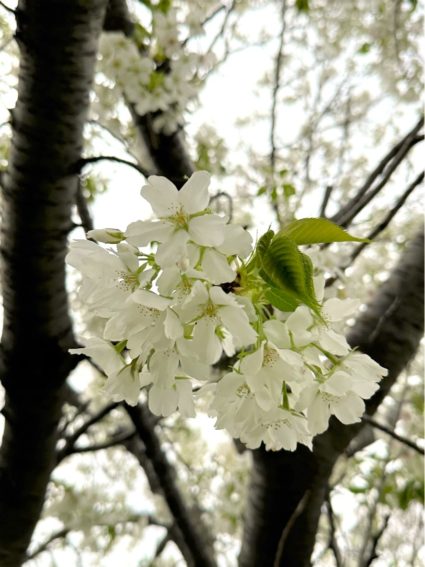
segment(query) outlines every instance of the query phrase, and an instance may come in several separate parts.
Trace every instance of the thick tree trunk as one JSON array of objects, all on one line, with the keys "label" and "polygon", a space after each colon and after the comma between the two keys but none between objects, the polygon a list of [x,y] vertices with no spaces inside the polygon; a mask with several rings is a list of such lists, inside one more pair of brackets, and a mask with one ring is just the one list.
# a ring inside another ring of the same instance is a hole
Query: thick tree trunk
[{"label": "thick tree trunk", "polygon": [[4,315],[2,342],[1,379],[6,391],[6,403],[3,411],[6,421],[0,456],[0,566],[5,567],[22,565],[32,533],[40,514],[50,473],[53,467],[57,425],[61,411],[63,385],[73,363],[66,350],[73,342],[72,326],[68,311],[64,261],[68,233],[71,227],[71,208],[75,202],[77,179],[70,171],[81,155],[83,128],[87,113],[98,38],[103,22],[107,0],[21,0],[17,9],[17,39],[21,54],[17,105],[13,112],[13,138],[8,170],[4,177],[2,239],[2,280]]},{"label": "thick tree trunk", "polygon": [[[332,418],[329,430],[315,440],[313,453],[302,447],[293,452],[268,453],[262,450],[255,451],[242,549],[239,564],[244,567],[275,567],[306,567],[310,565],[321,509],[325,498],[328,482],[335,462],[361,428],[362,424],[346,426]],[[397,377],[415,353],[423,334],[423,253],[423,233],[421,231],[406,249],[387,282],[382,286],[364,314],[360,316],[348,338],[351,345],[356,346],[389,370],[389,375],[382,381],[380,390],[367,402],[367,413],[373,414],[389,391]]]}]

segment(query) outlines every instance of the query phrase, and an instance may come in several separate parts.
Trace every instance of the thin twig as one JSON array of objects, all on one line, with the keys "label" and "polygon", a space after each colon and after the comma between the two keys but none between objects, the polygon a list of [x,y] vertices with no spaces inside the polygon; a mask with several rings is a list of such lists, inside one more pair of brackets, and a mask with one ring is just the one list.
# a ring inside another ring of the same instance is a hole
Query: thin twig
[{"label": "thin twig", "polygon": [[336,526],[334,513],[331,501],[331,497],[329,485],[327,489],[326,500],[326,504],[327,512],[329,523],[330,530],[329,537],[329,547],[333,553],[335,561],[337,567],[343,567],[343,563],[341,554],[336,538]]},{"label": "thin twig", "polygon": [[134,169],[146,178],[151,174],[146,169],[136,163],[125,159],[110,155],[106,155],[104,156],[94,156],[80,159],[73,168],[73,173],[78,173],[88,165],[96,163],[100,161],[109,161],[117,163],[128,166]]},{"label": "thin twig", "polygon": [[363,564],[363,567],[370,567],[373,561],[379,557],[377,551],[377,547],[388,525],[391,515],[390,513],[387,513],[384,518],[383,522],[380,529],[372,536],[372,543],[370,552],[368,557]]},{"label": "thin twig", "polygon": [[207,54],[211,53],[217,42],[221,37],[224,37],[230,16],[234,9],[235,8],[236,0],[232,0],[231,4],[227,10],[221,26],[219,30],[212,40],[205,52]]},{"label": "thin twig", "polygon": [[[422,171],[411,184],[410,184],[397,201],[394,206],[381,221],[371,232],[367,237],[370,241],[375,239],[381,232],[387,228],[391,221],[402,207],[407,199],[417,186],[421,184],[424,179],[424,172]],[[364,242],[358,246],[351,256],[350,261],[350,265],[355,260],[364,249],[366,247],[371,243],[369,242]]]},{"label": "thin twig", "polygon": [[[359,244],[350,257],[348,263],[340,268],[340,274],[350,267],[364,249],[375,240],[377,236],[387,228],[392,220],[401,209],[407,199],[417,186],[421,184],[424,178],[424,172],[421,172],[415,179],[406,189],[396,202],[394,206],[374,229],[368,234],[367,239],[371,242],[366,242]],[[341,276],[337,274],[326,280],[325,286],[328,287],[334,284],[337,279]]]},{"label": "thin twig", "polygon": [[76,205],[79,217],[81,221],[81,225],[86,233],[94,228],[93,220],[88,206],[87,200],[84,195],[82,186],[81,179],[78,179],[78,183],[76,195]]},{"label": "thin twig", "polygon": [[5,10],[14,16],[16,16],[15,10],[3,3],[5,2],[1,1],[0,2],[0,6]]},{"label": "thin twig", "polygon": [[88,445],[80,447],[73,446],[73,447],[69,449],[67,455],[94,452],[114,447],[118,445],[122,445],[126,442],[133,438],[136,434],[135,430],[133,429],[129,431],[128,430],[120,434],[114,434],[108,439],[103,442],[95,443]]},{"label": "thin twig", "polygon": [[421,455],[425,455],[425,450],[409,439],[394,432],[395,431],[384,425],[376,421],[369,416],[365,414],[362,419],[365,422],[371,425],[371,426],[384,432],[396,440],[412,449]]},{"label": "thin twig", "polygon": [[[423,140],[423,136],[419,136],[418,133],[423,126],[424,121],[422,116],[421,118],[410,132],[390,150],[368,177],[363,185],[357,192],[355,196],[332,217],[333,221],[343,226],[348,226],[357,215],[379,192],[388,182],[392,174],[406,157],[413,146]],[[373,188],[372,187],[376,179],[381,176],[382,177],[380,182]]]},{"label": "thin twig", "polygon": [[226,198],[228,202],[228,216],[229,222],[231,222],[233,217],[233,199],[231,195],[224,191],[220,191],[214,195],[210,198],[210,205],[215,201],[216,201],[222,197]]},{"label": "thin twig", "polygon": [[320,217],[325,218],[326,216],[326,211],[334,186],[332,185],[327,185],[325,191],[323,199],[321,205],[319,215]]},{"label": "thin twig", "polygon": [[66,438],[64,447],[57,452],[56,461],[57,463],[61,462],[64,458],[72,453],[74,449],[74,445],[81,436],[86,433],[89,428],[100,421],[112,411],[117,408],[120,404],[117,402],[113,402],[108,404],[102,408],[81,425],[74,433]]}]

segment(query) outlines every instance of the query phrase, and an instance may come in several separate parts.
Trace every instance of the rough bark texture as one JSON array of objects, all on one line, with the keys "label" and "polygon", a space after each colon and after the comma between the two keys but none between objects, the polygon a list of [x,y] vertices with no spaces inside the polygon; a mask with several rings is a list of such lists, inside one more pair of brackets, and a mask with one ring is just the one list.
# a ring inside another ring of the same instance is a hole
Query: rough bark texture
[{"label": "rough bark texture", "polygon": [[2,338],[1,380],[6,390],[6,403],[3,411],[6,421],[0,456],[0,566],[8,567],[21,565],[34,528],[40,514],[50,473],[53,466],[57,424],[61,410],[63,384],[73,364],[66,350],[73,342],[72,327],[68,312],[64,261],[68,233],[71,226],[71,208],[75,202],[77,177],[68,173],[81,154],[83,125],[87,114],[98,37],[103,23],[106,0],[21,0],[17,10],[17,39],[21,53],[17,105],[13,112],[13,136],[8,171],[3,180],[2,227],[2,283],[4,310],[4,324]]},{"label": "rough bark texture", "polygon": [[[240,562],[241,567],[263,566],[306,567],[310,565],[322,505],[325,499],[327,484],[335,462],[361,428],[362,423],[347,427],[332,418],[329,430],[315,440],[313,453],[302,447],[293,453],[282,452],[270,453],[260,450],[254,452],[254,461]],[[382,286],[364,314],[360,316],[348,338],[350,343],[369,355],[389,370],[389,375],[382,381],[380,390],[367,403],[367,413],[373,414],[389,391],[397,377],[415,353],[423,334],[423,254],[424,254],[422,230],[405,250],[397,266],[386,283]]]}]

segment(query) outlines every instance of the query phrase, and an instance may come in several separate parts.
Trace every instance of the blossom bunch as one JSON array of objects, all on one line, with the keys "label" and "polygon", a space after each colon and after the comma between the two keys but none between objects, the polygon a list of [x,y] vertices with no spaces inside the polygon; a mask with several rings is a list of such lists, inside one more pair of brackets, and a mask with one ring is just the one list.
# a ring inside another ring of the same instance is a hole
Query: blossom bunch
[{"label": "blossom bunch", "polygon": [[[378,382],[387,371],[365,355],[352,350],[343,336],[333,327],[357,310],[358,302],[351,299],[323,299],[324,277],[315,272],[310,259],[298,249],[298,245],[331,240],[357,240],[338,227],[322,219],[306,219],[295,221],[275,235],[271,230],[261,237],[254,250],[250,234],[240,226],[231,224],[209,209],[209,173],[200,171],[193,174],[180,190],[164,177],[150,176],[141,193],[151,206],[157,219],[130,223],[126,230],[108,229],[89,231],[87,240],[73,242],[66,260],[83,275],[79,293],[91,322],[91,337],[85,340],[85,347],[71,351],[89,356],[107,377],[105,391],[113,400],[137,404],[141,389],[147,390],[149,408],[156,415],[168,416],[177,409],[187,418],[195,415],[194,390],[209,399],[209,413],[216,418],[217,428],[224,428],[252,449],[264,444],[268,450],[294,450],[299,442],[311,447],[313,436],[326,430],[332,414],[344,424],[358,422],[364,410],[364,401],[378,389]],[[222,376],[210,369],[224,366],[228,370]]]},{"label": "blossom bunch", "polygon": [[[157,130],[170,134],[181,125],[183,113],[189,102],[197,97],[201,84],[198,77],[200,71],[209,69],[213,60],[213,56],[191,51],[183,47],[179,35],[180,24],[177,10],[171,7],[166,11],[152,8],[150,29],[139,26],[134,37],[127,37],[121,32],[106,33],[101,37],[99,49],[100,70],[120,88],[127,100],[133,104],[137,114],[156,113],[153,124]],[[192,14],[187,26],[192,30],[194,23],[194,14]]]}]

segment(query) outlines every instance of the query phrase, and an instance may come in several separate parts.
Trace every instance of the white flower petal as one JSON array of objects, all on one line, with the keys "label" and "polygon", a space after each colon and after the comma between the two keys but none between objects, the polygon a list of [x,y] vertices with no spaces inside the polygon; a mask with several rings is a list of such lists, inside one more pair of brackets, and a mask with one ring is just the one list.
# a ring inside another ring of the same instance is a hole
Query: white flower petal
[{"label": "white flower petal", "polygon": [[280,321],[276,320],[269,320],[264,323],[263,327],[266,335],[269,340],[279,348],[283,348],[285,349],[291,347],[291,343],[289,335],[288,330],[285,324]]},{"label": "white flower petal", "polygon": [[242,226],[234,224],[225,225],[224,240],[217,248],[220,252],[228,256],[237,254],[242,258],[244,258],[250,254],[252,250],[252,237]]},{"label": "white flower petal", "polygon": [[309,427],[310,432],[314,435],[319,434],[323,432],[327,429],[329,420],[331,413],[329,408],[329,404],[323,400],[319,395],[314,398],[312,402],[308,407],[307,411]]},{"label": "white flower petal", "polygon": [[234,281],[236,273],[228,264],[226,256],[211,248],[207,248],[204,253],[202,264],[203,271],[204,271],[208,278],[212,283],[217,284]]},{"label": "white flower petal", "polygon": [[323,308],[323,314],[325,318],[332,322],[340,321],[346,318],[351,315],[357,311],[359,307],[361,302],[357,299],[346,299],[342,300],[337,298],[330,298],[324,303]]},{"label": "white flower petal", "polygon": [[189,237],[188,233],[183,230],[177,230],[172,237],[159,245],[155,258],[158,265],[164,268],[181,264],[183,260],[187,257],[187,249],[186,247]]},{"label": "white flower petal", "polygon": [[234,341],[236,346],[247,346],[255,342],[258,335],[250,325],[248,318],[242,308],[238,307],[238,308],[230,306],[219,307],[219,314],[224,326],[233,335]]},{"label": "white flower petal", "polygon": [[365,405],[363,401],[360,397],[352,392],[345,396],[332,406],[333,413],[342,423],[347,425],[353,423],[359,422],[361,417],[365,410]]},{"label": "white flower petal", "polygon": [[183,336],[184,330],[181,322],[177,314],[171,309],[167,309],[166,313],[166,317],[164,323],[164,330],[166,337],[172,339],[174,341]]},{"label": "white flower petal", "polygon": [[259,372],[262,367],[263,363],[264,351],[264,343],[262,343],[259,349],[245,356],[241,360],[240,365],[240,369],[243,374],[255,375]]},{"label": "white flower petal", "polygon": [[318,341],[322,348],[326,350],[335,355],[342,356],[348,354],[350,348],[344,336],[336,332],[331,329],[327,329],[321,333]]},{"label": "white flower petal", "polygon": [[160,311],[164,310],[171,304],[171,300],[161,296],[153,292],[146,290],[140,290],[135,291],[130,298],[135,302],[145,306],[146,307],[160,310]]},{"label": "white flower petal", "polygon": [[208,363],[209,364],[213,364],[218,361],[222,353],[222,345],[215,331],[218,322],[213,319],[204,317],[197,322],[194,327],[192,345],[194,350],[198,355],[199,359]]},{"label": "white flower petal", "polygon": [[217,215],[209,214],[204,215],[193,218],[189,221],[189,225],[188,230],[191,238],[197,245],[213,247],[220,245],[224,239],[224,233],[223,228],[225,225],[225,220]]},{"label": "white flower petal", "polygon": [[175,228],[171,223],[164,221],[137,221],[130,224],[127,228],[125,235],[128,242],[135,246],[145,246],[152,242],[163,242],[171,238],[174,232]]},{"label": "white flower petal", "polygon": [[175,386],[177,391],[178,397],[178,407],[183,417],[195,417],[195,410],[194,406],[192,390],[192,386],[190,380],[176,380]]},{"label": "white flower petal", "polygon": [[141,194],[150,204],[154,213],[159,217],[164,217],[171,216],[179,210],[180,206],[177,189],[173,183],[164,177],[160,176],[150,176],[148,179],[148,183],[141,189]]},{"label": "white flower petal", "polygon": [[189,214],[200,212],[207,208],[209,200],[208,188],[210,181],[210,174],[205,171],[196,171],[179,191],[179,200],[185,211]]}]

